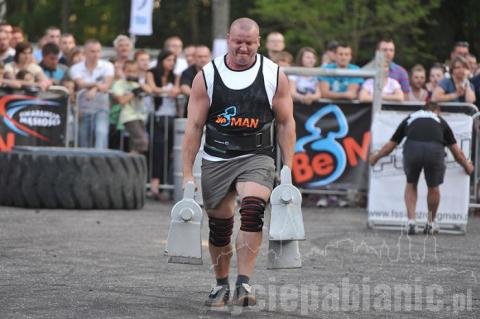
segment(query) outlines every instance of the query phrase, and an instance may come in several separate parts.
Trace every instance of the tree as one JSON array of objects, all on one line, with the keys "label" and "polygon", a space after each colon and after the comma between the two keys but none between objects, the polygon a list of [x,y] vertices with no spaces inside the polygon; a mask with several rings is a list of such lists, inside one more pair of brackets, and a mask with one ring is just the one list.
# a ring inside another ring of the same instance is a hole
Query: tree
[{"label": "tree", "polygon": [[426,19],[431,11],[440,5],[440,0],[434,0],[427,2],[419,0],[397,0],[393,2],[378,0],[308,0],[300,1],[278,0],[258,0],[251,12],[261,21],[268,23],[267,32],[274,26],[278,30],[283,31],[290,50],[295,53],[301,46],[311,46],[322,52],[324,48],[325,43],[333,39],[350,43],[354,52],[357,56],[357,62],[367,62],[373,55],[375,44],[382,37],[388,36],[395,40],[401,63],[411,64],[421,58],[426,58],[430,55],[423,52],[421,44],[414,41],[424,33],[418,24]]},{"label": "tree", "polygon": [[30,41],[35,41],[41,37],[45,29],[50,26],[62,26],[62,12],[63,6],[68,5],[70,14],[66,18],[68,22],[68,31],[76,36],[80,43],[89,38],[95,38],[109,45],[115,36],[120,33],[127,33],[128,27],[130,5],[130,1],[102,0],[65,1],[31,0],[7,0],[8,22],[22,27],[25,31]]}]

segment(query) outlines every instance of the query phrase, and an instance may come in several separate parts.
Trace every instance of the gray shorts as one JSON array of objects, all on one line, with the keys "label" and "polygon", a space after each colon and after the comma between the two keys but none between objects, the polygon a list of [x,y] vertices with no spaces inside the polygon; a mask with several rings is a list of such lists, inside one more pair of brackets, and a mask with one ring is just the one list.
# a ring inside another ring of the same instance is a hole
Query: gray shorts
[{"label": "gray shorts", "polygon": [[424,142],[407,140],[403,148],[403,160],[404,170],[407,179],[407,183],[417,184],[419,179],[420,174],[423,168],[427,187],[436,187],[443,183],[446,168],[445,163],[445,152],[444,145],[434,142]]},{"label": "gray shorts", "polygon": [[235,190],[235,186],[236,182],[254,182],[267,187],[272,190],[274,185],[275,169],[274,160],[270,157],[266,155],[254,155],[252,156],[233,160],[223,161],[210,161],[203,159],[202,164],[201,180],[204,206],[206,209],[215,208],[231,191]]}]

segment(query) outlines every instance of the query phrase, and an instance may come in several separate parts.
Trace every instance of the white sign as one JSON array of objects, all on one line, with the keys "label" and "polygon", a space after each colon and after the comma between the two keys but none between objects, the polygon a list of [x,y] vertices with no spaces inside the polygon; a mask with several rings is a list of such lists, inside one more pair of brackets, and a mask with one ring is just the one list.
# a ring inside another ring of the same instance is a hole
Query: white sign
[{"label": "white sign", "polygon": [[[371,170],[369,191],[368,216],[369,223],[375,225],[403,225],[408,221],[404,199],[404,191],[406,183],[406,179],[403,169],[402,158],[402,151],[403,143],[398,146],[391,154],[379,160]],[[440,187],[441,200],[436,219],[440,227],[443,225],[466,226],[468,217],[469,191],[470,177],[465,174],[464,170],[454,159],[447,147],[445,149],[447,156],[445,160],[447,167],[444,182]],[[375,121],[372,126],[372,151],[378,150],[389,140],[399,124],[411,112],[383,111],[376,114]],[[463,151],[466,157],[470,157],[472,125],[472,118],[466,114],[458,113],[443,113],[442,116],[451,127],[459,146]],[[418,191],[416,215],[416,220],[421,224],[426,222],[428,214],[427,203],[427,186],[422,172],[418,185]]]},{"label": "white sign", "polygon": [[213,40],[213,46],[212,55],[213,59],[219,56],[222,56],[228,53],[228,47],[227,40],[222,38],[218,38]]},{"label": "white sign", "polygon": [[130,25],[129,33],[135,35],[144,35],[142,36],[152,35],[152,20],[153,4],[153,0],[132,0],[131,4],[131,8]]}]

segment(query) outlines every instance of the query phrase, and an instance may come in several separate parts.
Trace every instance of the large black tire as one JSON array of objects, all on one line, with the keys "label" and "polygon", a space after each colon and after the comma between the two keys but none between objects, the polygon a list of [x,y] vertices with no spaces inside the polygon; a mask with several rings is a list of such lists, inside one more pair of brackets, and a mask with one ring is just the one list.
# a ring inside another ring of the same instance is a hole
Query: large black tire
[{"label": "large black tire", "polygon": [[143,207],[145,200],[145,190],[147,170],[144,156],[127,154],[119,151],[83,149],[73,149],[49,147],[15,147],[10,153],[0,153],[0,205],[35,208],[92,209],[139,209]]}]

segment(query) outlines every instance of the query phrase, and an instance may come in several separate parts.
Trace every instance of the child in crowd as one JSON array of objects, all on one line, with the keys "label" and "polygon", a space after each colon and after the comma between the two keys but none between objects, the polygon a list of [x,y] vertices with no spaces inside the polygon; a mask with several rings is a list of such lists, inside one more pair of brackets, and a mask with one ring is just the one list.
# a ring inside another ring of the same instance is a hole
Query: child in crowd
[{"label": "child in crowd", "polygon": [[[384,70],[384,85],[382,91],[382,100],[386,101],[399,102],[404,102],[404,95],[402,91],[400,83],[396,80],[388,76],[389,72],[389,65],[385,63]],[[372,78],[366,80],[363,84],[359,94],[359,100],[363,102],[372,102],[373,98],[374,83]]]},{"label": "child in crowd", "polygon": [[434,63],[430,69],[429,76],[429,81],[426,85],[426,89],[428,93],[430,99],[434,90],[438,85],[438,84],[444,77],[445,70],[442,64],[440,63]]},{"label": "child in crowd", "polygon": [[151,91],[148,85],[138,83],[138,69],[137,65],[134,61],[128,60],[124,63],[123,70],[125,78],[115,81],[112,87],[112,92],[113,96],[121,106],[121,110],[118,124],[124,126],[129,135],[130,139],[129,148],[131,153],[145,153],[148,149],[148,139],[146,134],[144,121],[145,117],[145,113],[143,105],[143,95]]},{"label": "child in crowd", "polygon": [[285,51],[280,51],[275,57],[274,62],[278,64],[281,67],[289,67],[292,65],[293,61],[293,57],[289,52]]}]

